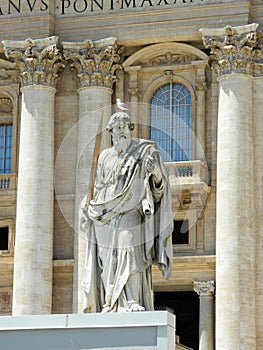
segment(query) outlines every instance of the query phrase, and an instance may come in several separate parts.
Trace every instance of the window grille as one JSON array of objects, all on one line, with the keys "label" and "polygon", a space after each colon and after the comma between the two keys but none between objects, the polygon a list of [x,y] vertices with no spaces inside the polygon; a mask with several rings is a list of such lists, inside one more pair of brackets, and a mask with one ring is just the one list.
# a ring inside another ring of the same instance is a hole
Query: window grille
[{"label": "window grille", "polygon": [[7,174],[12,172],[12,125],[0,125],[0,174]]},{"label": "window grille", "polygon": [[151,133],[151,139],[155,141],[159,147],[161,149],[164,161],[186,161],[192,159],[192,98],[190,92],[186,86],[178,83],[170,83],[159,88],[154,94],[151,100],[151,113],[150,117]]}]

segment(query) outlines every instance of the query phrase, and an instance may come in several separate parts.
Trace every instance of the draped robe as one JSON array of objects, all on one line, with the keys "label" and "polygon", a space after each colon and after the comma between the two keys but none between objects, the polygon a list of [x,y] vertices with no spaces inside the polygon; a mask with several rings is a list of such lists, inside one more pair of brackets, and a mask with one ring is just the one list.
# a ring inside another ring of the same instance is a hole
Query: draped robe
[{"label": "draped robe", "polygon": [[[110,312],[133,311],[133,305],[138,304],[146,310],[153,310],[153,299],[151,269],[152,264],[157,263],[166,280],[170,277],[172,265],[172,244],[171,235],[173,231],[170,189],[166,171],[155,143],[147,140],[135,139],[131,143],[124,155],[120,157],[114,147],[105,150],[99,155],[94,190],[94,197],[88,204],[86,198],[82,201],[81,212],[81,226],[87,235],[87,242],[85,268],[83,283],[84,291],[84,312]],[[155,157],[162,176],[161,182],[156,183],[152,175],[145,166],[145,162],[148,156]]]}]

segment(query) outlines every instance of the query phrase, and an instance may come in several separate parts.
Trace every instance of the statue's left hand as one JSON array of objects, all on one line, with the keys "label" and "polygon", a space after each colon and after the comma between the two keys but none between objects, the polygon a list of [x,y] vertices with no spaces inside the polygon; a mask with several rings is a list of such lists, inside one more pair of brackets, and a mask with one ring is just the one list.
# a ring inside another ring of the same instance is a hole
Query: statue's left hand
[{"label": "statue's left hand", "polygon": [[158,160],[157,156],[155,156],[149,155],[146,160],[145,163],[145,165],[149,173],[153,176],[155,181],[157,182],[161,182],[162,178],[162,175],[159,168]]}]

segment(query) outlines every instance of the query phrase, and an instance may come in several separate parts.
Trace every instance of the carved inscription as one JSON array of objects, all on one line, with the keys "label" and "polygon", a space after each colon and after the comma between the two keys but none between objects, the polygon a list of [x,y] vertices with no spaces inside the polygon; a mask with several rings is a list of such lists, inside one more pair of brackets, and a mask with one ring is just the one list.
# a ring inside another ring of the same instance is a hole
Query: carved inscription
[{"label": "carved inscription", "polygon": [[[83,14],[85,15],[94,13],[99,14],[97,13],[121,12],[139,9],[143,10],[156,8],[163,9],[175,7],[184,7],[206,3],[211,3],[212,0],[54,0],[57,15],[63,15],[61,16],[70,15]],[[32,13],[39,14],[48,14],[50,10],[50,0],[2,0],[0,6],[0,16],[24,15]],[[217,2],[217,0],[213,0],[212,2]]]}]

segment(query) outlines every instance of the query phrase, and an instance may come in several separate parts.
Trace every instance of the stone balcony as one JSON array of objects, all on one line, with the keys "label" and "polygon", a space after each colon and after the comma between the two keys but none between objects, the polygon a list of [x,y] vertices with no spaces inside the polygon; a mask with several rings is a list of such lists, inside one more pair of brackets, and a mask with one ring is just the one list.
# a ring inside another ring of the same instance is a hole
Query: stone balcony
[{"label": "stone balcony", "polygon": [[17,174],[13,173],[9,174],[0,174],[0,195],[3,200],[3,197],[8,197],[16,195],[17,183]]},{"label": "stone balcony", "polygon": [[203,210],[204,208],[207,196],[210,191],[210,187],[208,185],[208,170],[206,162],[198,160],[191,161],[171,162],[165,163],[171,187],[172,196],[173,200],[173,210],[184,209],[194,209]]}]

